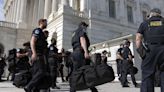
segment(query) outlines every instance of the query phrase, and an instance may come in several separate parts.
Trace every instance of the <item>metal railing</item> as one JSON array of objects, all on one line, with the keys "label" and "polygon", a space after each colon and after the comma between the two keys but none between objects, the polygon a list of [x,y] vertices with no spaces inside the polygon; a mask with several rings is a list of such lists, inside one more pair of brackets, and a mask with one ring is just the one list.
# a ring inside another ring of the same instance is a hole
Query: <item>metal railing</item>
[{"label": "metal railing", "polygon": [[3,21],[0,21],[0,27],[4,27],[15,28],[17,27],[17,24],[15,23]]}]

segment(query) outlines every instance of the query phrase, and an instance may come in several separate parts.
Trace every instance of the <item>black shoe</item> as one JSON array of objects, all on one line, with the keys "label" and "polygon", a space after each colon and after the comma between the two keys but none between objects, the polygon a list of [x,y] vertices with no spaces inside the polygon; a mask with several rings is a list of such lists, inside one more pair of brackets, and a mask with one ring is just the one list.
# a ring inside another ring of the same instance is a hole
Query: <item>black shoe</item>
[{"label": "black shoe", "polygon": [[124,85],[121,87],[129,87],[129,85]]},{"label": "black shoe", "polygon": [[140,87],[138,83],[137,82],[134,86],[137,88],[139,88]]},{"label": "black shoe", "polygon": [[94,87],[89,89],[91,89],[91,92],[98,92],[98,90]]},{"label": "black shoe", "polygon": [[24,87],[25,92],[31,92],[31,91],[28,87]]},{"label": "black shoe", "polygon": [[69,77],[67,75],[66,80],[67,82],[69,78]]},{"label": "black shoe", "polygon": [[59,89],[61,88],[57,86],[53,86],[55,87],[52,87],[52,89]]}]

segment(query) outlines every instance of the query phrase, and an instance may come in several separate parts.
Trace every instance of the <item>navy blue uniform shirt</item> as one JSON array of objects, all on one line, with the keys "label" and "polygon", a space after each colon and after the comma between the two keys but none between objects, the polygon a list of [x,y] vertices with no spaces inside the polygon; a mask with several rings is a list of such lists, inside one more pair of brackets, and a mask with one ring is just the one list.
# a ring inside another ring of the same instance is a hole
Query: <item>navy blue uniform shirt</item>
[{"label": "navy blue uniform shirt", "polygon": [[151,19],[146,20],[140,24],[139,28],[137,32],[138,33],[142,34],[143,36],[146,30],[147,31],[149,28],[148,24],[149,26],[149,21],[161,20],[162,17],[160,16],[154,16],[150,18]]},{"label": "navy blue uniform shirt", "polygon": [[54,55],[52,54],[57,54],[58,53],[58,49],[52,44],[51,44],[48,49],[49,51],[49,56]]},{"label": "navy blue uniform shirt", "polygon": [[33,37],[34,35],[37,39],[35,49],[36,47],[36,53],[38,53],[45,54],[46,52],[47,47],[47,43],[46,38],[42,30],[43,29],[37,28],[33,30],[32,35]]},{"label": "navy blue uniform shirt", "polygon": [[124,59],[128,59],[130,54],[132,57],[131,49],[130,51],[129,47],[124,47],[121,52],[122,56]]},{"label": "navy blue uniform shirt", "polygon": [[81,48],[80,37],[84,37],[86,39],[87,49],[89,48],[90,44],[89,38],[88,37],[86,33],[87,32],[84,32],[82,28],[79,28],[73,32],[72,39],[72,45],[73,49],[80,48]]}]

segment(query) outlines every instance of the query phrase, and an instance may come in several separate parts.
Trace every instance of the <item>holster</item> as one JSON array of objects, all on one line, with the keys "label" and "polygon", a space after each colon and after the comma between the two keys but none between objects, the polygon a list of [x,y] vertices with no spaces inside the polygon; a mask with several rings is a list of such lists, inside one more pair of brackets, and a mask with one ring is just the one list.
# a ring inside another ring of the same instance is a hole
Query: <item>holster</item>
[{"label": "holster", "polygon": [[146,57],[146,53],[150,51],[149,50],[148,46],[144,43],[142,42],[141,46],[138,48],[136,50],[142,59],[144,59]]}]

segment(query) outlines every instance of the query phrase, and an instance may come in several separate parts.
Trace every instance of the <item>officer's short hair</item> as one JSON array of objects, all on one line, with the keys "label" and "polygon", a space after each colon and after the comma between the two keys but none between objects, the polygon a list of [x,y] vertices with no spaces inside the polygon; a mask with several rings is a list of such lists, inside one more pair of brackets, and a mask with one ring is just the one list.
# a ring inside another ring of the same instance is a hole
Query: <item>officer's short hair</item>
[{"label": "officer's short hair", "polygon": [[38,24],[40,24],[44,22],[47,22],[47,19],[39,19]]},{"label": "officer's short hair", "polygon": [[81,25],[88,27],[88,24],[86,22],[82,21],[83,22],[80,22],[79,26],[83,26]]},{"label": "officer's short hair", "polygon": [[161,14],[161,10],[158,8],[154,8],[149,12],[153,12],[156,13]]},{"label": "officer's short hair", "polygon": [[130,44],[130,41],[128,39],[124,39],[124,44],[126,45]]},{"label": "officer's short hair", "polygon": [[102,54],[108,53],[105,49],[103,52],[102,50]]}]

